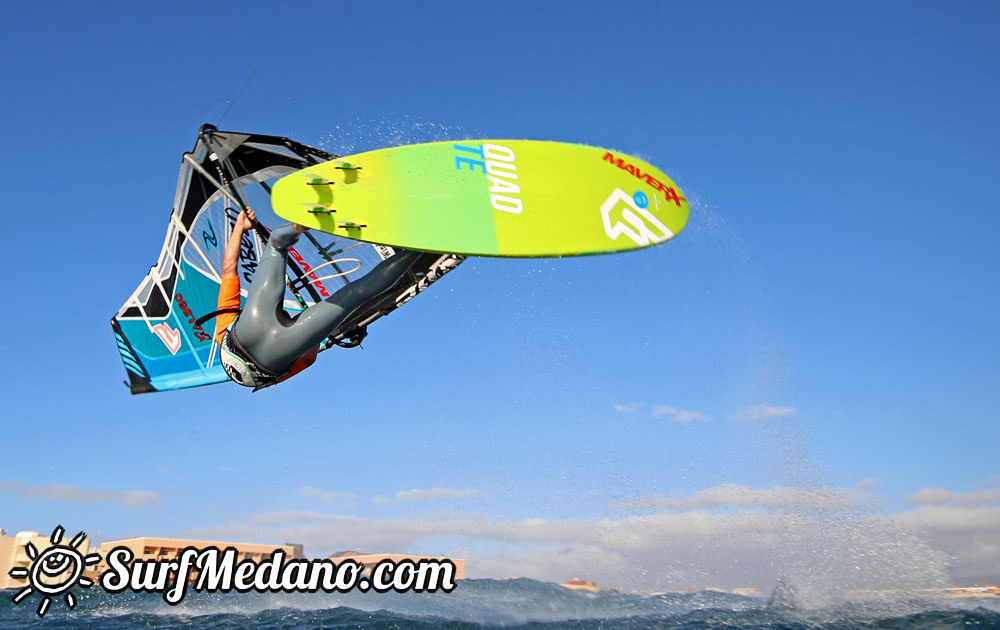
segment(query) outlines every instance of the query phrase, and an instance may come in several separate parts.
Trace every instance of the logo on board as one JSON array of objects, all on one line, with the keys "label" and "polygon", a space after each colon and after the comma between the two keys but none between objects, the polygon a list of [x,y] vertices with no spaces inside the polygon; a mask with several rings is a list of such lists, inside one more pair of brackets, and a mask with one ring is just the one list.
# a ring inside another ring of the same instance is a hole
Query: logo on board
[{"label": "logo on board", "polygon": [[523,211],[523,205],[518,177],[515,153],[512,148],[495,144],[485,143],[472,146],[454,144],[453,147],[461,153],[454,156],[456,169],[478,171],[486,175],[491,205],[495,210],[520,215]]},{"label": "logo on board", "polygon": [[663,242],[674,236],[673,232],[648,210],[649,198],[642,190],[630,195],[618,187],[605,201],[600,208],[605,234],[614,241],[624,236],[640,246],[646,246]]}]

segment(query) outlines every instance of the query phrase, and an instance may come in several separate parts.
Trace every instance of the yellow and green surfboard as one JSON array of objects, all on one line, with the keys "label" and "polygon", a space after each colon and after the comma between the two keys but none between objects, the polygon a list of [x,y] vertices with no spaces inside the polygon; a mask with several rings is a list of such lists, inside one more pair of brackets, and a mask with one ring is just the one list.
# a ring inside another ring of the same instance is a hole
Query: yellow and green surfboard
[{"label": "yellow and green surfboard", "polygon": [[611,253],[652,246],[669,240],[686,226],[690,208],[680,188],[663,172],[637,158],[610,150],[577,144],[526,140],[466,140],[401,146],[357,154],[310,167],[281,178],[273,187],[272,204],[278,216],[314,229],[351,238],[401,248],[479,256],[540,257]]}]

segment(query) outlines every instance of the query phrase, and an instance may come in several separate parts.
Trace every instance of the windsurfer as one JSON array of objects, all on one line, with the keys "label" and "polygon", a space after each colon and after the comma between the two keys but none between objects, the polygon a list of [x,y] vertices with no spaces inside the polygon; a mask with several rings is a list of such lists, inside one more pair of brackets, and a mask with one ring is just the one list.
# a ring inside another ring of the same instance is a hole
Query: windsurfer
[{"label": "windsurfer", "polygon": [[249,209],[238,216],[225,249],[218,303],[215,338],[220,345],[222,362],[230,378],[239,384],[257,389],[281,382],[312,365],[316,358],[320,343],[350,316],[357,308],[391,288],[408,271],[420,256],[420,252],[405,251],[388,258],[363,277],[343,287],[325,300],[294,316],[288,314],[282,307],[286,287],[285,272],[289,250],[307,228],[290,222],[273,230],[251,283],[245,305],[240,311],[240,279],[237,271],[243,234],[252,229],[257,216]]}]

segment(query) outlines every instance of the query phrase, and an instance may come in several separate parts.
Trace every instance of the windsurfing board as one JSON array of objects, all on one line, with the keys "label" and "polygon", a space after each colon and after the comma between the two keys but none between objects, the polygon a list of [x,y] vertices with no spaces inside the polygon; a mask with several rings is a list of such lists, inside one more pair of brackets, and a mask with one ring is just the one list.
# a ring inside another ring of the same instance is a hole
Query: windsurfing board
[{"label": "windsurfing board", "polygon": [[277,180],[271,195],[275,214],[306,227],[354,239],[409,249],[477,256],[543,257],[611,253],[652,246],[667,241],[685,228],[690,208],[680,189],[665,173],[637,158],[615,151],[585,145],[533,140],[469,140],[400,146],[362,153],[311,166]]}]

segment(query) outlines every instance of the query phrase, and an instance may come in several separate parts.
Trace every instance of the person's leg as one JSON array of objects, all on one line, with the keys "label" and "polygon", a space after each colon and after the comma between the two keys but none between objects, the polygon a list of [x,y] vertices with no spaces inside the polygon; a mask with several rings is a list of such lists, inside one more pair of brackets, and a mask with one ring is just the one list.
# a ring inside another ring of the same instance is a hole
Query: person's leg
[{"label": "person's leg", "polygon": [[[258,347],[253,349],[254,357],[267,367],[276,366],[284,369],[310,349],[317,346],[358,308],[392,287],[414,264],[422,256],[422,252],[403,251],[382,262],[366,275],[340,289],[329,298],[310,307],[296,317],[290,326],[283,327]],[[243,337],[238,335],[242,343]]]},{"label": "person's leg", "polygon": [[264,361],[255,355],[258,346],[265,344],[273,334],[273,329],[279,325],[278,311],[282,311],[286,285],[285,269],[287,262],[288,249],[298,240],[300,234],[294,230],[293,224],[289,223],[280,226],[271,232],[268,243],[256,270],[248,292],[248,296],[235,327],[235,333],[241,344],[259,360]]}]

